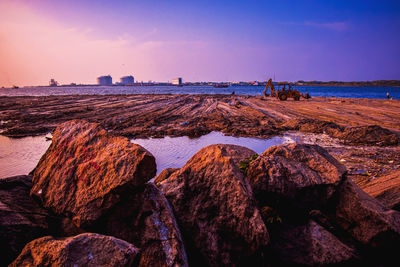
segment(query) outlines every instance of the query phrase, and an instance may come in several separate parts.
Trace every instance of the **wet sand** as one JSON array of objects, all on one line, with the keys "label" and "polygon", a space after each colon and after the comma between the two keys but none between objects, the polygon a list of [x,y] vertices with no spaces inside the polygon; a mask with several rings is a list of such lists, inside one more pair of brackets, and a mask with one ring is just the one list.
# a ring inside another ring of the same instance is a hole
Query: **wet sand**
[{"label": "wet sand", "polygon": [[[0,97],[0,130],[4,136],[19,137],[44,134],[55,129],[60,123],[73,119],[83,119],[101,124],[114,134],[133,138],[173,136],[183,136],[198,137],[213,131],[220,131],[228,135],[256,137],[270,137],[282,134],[289,130],[308,132],[317,136],[325,133],[341,145],[331,146],[329,140],[320,140],[319,144],[324,147],[347,166],[354,179],[364,183],[400,169],[400,152],[398,138],[400,131],[400,100],[390,100],[335,98],[318,97],[299,101],[280,101],[276,99],[259,96],[203,95],[92,95],[86,96],[74,95],[72,96],[9,97]],[[381,128],[377,129],[361,128],[368,125],[377,125],[389,132],[382,132]]]}]

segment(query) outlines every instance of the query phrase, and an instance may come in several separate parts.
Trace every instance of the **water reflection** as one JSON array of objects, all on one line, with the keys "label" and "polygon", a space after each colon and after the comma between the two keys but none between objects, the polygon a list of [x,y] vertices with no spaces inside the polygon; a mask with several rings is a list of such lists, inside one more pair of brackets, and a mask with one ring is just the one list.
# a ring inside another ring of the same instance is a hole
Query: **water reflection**
[{"label": "water reflection", "polygon": [[[213,144],[232,144],[244,146],[253,150],[257,153],[262,153],[269,147],[292,141],[291,137],[274,137],[269,139],[242,137],[225,136],[219,132],[212,132],[199,138],[193,139],[186,137],[170,137],[142,139],[133,139],[131,141],[144,147],[148,150],[155,156],[157,165],[157,175],[164,169],[171,167],[182,167],[197,151],[206,146]],[[46,140],[45,136],[29,137],[15,139],[6,137],[0,135],[0,178],[4,178],[19,175],[25,175],[34,169],[41,157],[52,143]]]},{"label": "water reflection", "polygon": [[275,137],[268,139],[259,138],[241,137],[224,136],[223,133],[217,132],[212,132],[199,138],[191,139],[186,136],[180,137],[148,138],[150,139],[132,139],[131,142],[141,145],[148,150],[155,156],[157,165],[157,174],[159,174],[163,169],[172,167],[179,168],[183,166],[197,151],[206,146],[213,144],[231,144],[243,146],[252,149],[257,153],[261,153],[271,146],[282,144],[288,142],[292,142],[290,138],[286,137]]},{"label": "water reflection", "polygon": [[0,135],[0,178],[4,178],[13,176],[18,175],[26,175],[35,168],[42,155],[43,155],[50,145],[52,141],[46,141],[45,136],[28,137],[15,139],[16,138],[10,138]]}]

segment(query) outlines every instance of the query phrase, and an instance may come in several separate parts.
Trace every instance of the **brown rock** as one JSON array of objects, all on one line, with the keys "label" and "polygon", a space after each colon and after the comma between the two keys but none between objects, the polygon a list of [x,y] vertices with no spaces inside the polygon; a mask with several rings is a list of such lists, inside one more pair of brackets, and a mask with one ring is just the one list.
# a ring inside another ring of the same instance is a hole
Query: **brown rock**
[{"label": "brown rock", "polygon": [[294,130],[303,132],[318,133],[326,133],[332,136],[337,135],[342,132],[344,127],[337,125],[336,123],[311,119],[294,119],[286,122],[282,125],[287,129],[290,130]]},{"label": "brown rock", "polygon": [[332,137],[343,140],[345,144],[361,145],[393,146],[399,144],[400,138],[397,134],[389,130],[378,125],[366,125],[354,127],[344,127],[332,122],[323,121],[311,119],[293,119],[283,124],[283,127],[290,130],[295,130],[304,132],[319,133],[325,133]]},{"label": "brown rock", "polygon": [[286,224],[282,227],[277,235],[277,238],[271,238],[271,246],[273,250],[273,254],[277,256],[281,264],[278,265],[287,265],[316,266],[353,263],[357,260],[358,256],[353,248],[343,243],[331,233],[311,219],[307,223],[300,225],[290,225]]},{"label": "brown rock", "polygon": [[16,258],[26,244],[27,243],[34,239],[48,234],[48,223],[47,219],[48,215],[47,211],[41,208],[29,195],[30,190],[32,186],[31,176],[22,175],[8,178],[0,179],[0,240],[2,255],[0,262],[1,266],[6,265]]},{"label": "brown rock", "polygon": [[361,144],[368,145],[389,146],[393,146],[399,144],[400,140],[399,136],[390,130],[377,125],[366,125],[368,126],[350,127],[346,127],[343,132],[339,135],[337,137],[343,140],[346,144],[361,145]]},{"label": "brown rock", "polygon": [[148,151],[138,145],[133,144],[126,138],[111,136],[97,124],[89,123],[83,121],[75,120],[64,123],[58,127],[54,133],[51,145],[39,162],[33,173],[33,187],[30,195],[40,199],[44,207],[49,208],[57,214],[65,214],[72,218],[75,224],[79,227],[90,225],[117,203],[122,195],[126,194],[135,187],[143,184],[154,176],[156,172],[155,159]]},{"label": "brown rock", "polygon": [[10,266],[94,266],[132,266],[135,259],[139,252],[139,250],[129,243],[114,237],[90,233],[86,233],[77,236],[61,239],[55,239],[51,236],[47,236],[33,241],[27,244],[20,255]]},{"label": "brown rock", "polygon": [[178,170],[180,169],[178,168],[167,168],[165,169],[155,178],[154,183],[157,184],[163,181],[164,180],[165,180],[173,173]]},{"label": "brown rock", "polygon": [[[271,204],[271,201],[287,202],[291,205],[308,210],[321,207],[332,195],[336,187],[342,180],[347,169],[335,159],[329,155],[327,151],[320,147],[315,145],[293,144],[288,145],[274,146],[267,150],[255,160],[251,162],[247,174],[248,179],[255,195],[261,206]],[[297,212],[296,208],[290,212]]]},{"label": "brown rock", "polygon": [[362,188],[365,192],[379,200],[382,204],[391,209],[396,209],[394,210],[400,211],[400,171],[398,170],[383,176],[375,178],[374,180],[368,183]]},{"label": "brown rock", "polygon": [[189,259],[190,265],[201,266],[208,265],[212,266],[250,264],[255,263],[260,260],[260,254],[269,240],[268,232],[255,203],[249,183],[238,167],[240,161],[252,156],[254,152],[246,148],[233,145],[211,145],[200,150],[178,171],[174,172],[169,178],[160,183],[160,188],[170,202],[184,237]]},{"label": "brown rock", "polygon": [[186,254],[181,235],[173,214],[166,199],[159,189],[153,183],[148,183],[141,187],[121,201],[117,206],[99,220],[99,224],[92,230],[117,237],[139,246],[141,250],[140,266],[188,266]]},{"label": "brown rock", "polygon": [[377,200],[367,194],[352,181],[347,180],[338,188],[335,200],[335,210],[333,216],[334,221],[355,239],[365,245],[375,248],[387,248],[400,247],[400,213],[386,208]]}]

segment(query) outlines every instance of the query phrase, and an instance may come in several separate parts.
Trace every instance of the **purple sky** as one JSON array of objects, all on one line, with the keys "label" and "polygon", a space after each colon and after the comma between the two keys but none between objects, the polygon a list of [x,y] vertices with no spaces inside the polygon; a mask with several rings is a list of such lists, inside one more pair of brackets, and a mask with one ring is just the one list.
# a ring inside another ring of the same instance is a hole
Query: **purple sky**
[{"label": "purple sky", "polygon": [[0,86],[47,84],[51,77],[63,84],[72,83],[94,83],[98,75],[111,74],[116,82],[122,75],[133,75],[137,81],[167,81],[178,76],[183,77],[184,81],[237,81],[266,80],[275,75],[276,80],[347,80],[400,79],[400,1],[331,1],[327,0],[279,1],[119,1],[77,1],[73,0],[45,1],[22,1],[0,0]]}]

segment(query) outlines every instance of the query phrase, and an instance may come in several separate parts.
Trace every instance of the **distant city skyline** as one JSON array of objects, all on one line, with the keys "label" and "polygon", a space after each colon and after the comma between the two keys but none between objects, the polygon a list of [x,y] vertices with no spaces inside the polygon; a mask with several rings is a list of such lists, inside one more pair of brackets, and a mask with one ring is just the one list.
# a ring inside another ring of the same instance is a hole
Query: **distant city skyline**
[{"label": "distant city skyline", "polygon": [[48,85],[50,79],[54,79],[60,84],[94,84],[99,76],[106,74],[118,78],[133,74],[136,81],[170,81],[175,77],[182,77],[186,81],[264,81],[274,77],[278,81],[316,80],[329,81],[333,80],[348,81],[389,80],[400,79],[400,1],[359,1],[354,0],[320,1],[316,0],[302,1],[298,0],[264,1],[175,1],[92,1],[64,0],[56,1],[0,0],[0,86]]}]

